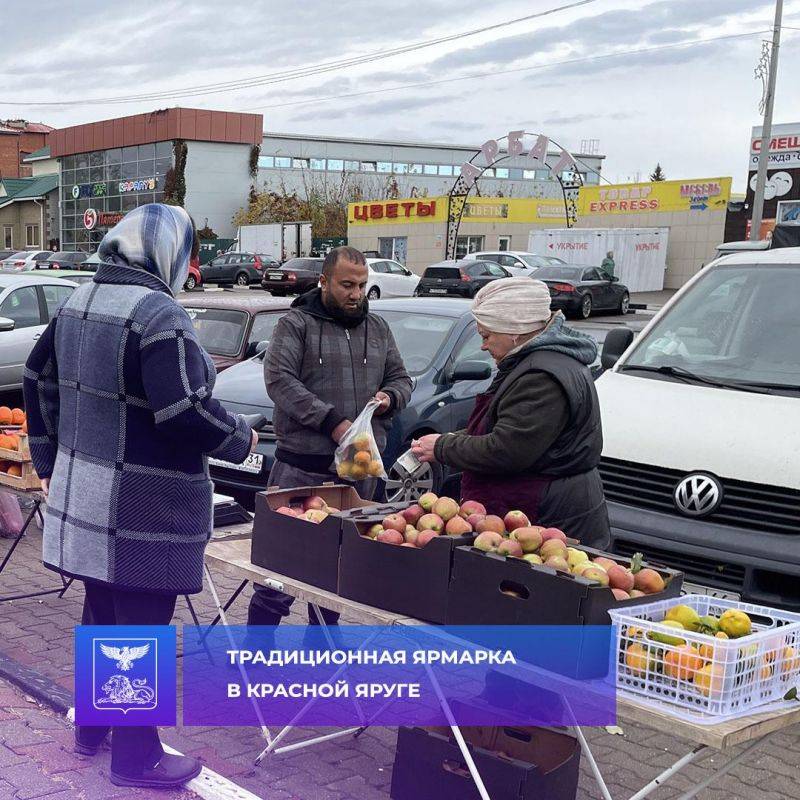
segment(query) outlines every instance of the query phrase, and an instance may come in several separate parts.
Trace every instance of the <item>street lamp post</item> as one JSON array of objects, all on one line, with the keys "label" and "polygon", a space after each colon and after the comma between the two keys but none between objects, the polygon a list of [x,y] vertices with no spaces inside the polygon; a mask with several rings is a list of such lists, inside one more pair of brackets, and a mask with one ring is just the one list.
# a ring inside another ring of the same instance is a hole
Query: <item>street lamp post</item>
[{"label": "street lamp post", "polygon": [[769,146],[771,138],[771,132],[778,61],[783,4],[783,0],[776,0],[775,18],[769,66],[769,74],[764,103],[764,111],[761,142],[756,183],[751,220],[750,241],[759,241],[763,214],[764,196],[769,158]]}]

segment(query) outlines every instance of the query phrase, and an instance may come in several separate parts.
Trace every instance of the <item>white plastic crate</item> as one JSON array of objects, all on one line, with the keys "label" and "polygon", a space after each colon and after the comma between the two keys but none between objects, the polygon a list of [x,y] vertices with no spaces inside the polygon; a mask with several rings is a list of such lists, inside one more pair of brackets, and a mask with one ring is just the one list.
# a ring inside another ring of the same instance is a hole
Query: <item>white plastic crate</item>
[{"label": "white plastic crate", "polygon": [[[617,689],[636,695],[638,701],[657,703],[660,709],[692,722],[711,723],[756,712],[758,707],[779,702],[792,687],[800,687],[800,614],[729,600],[701,595],[687,595],[682,597],[647,603],[608,612],[617,627]],[[752,634],[736,639],[718,639],[712,636],[681,630],[661,624],[668,610],[678,605],[688,605],[701,616],[720,616],[728,609],[744,611],[752,620]],[[652,632],[680,637],[686,644],[664,644],[647,638]]]}]

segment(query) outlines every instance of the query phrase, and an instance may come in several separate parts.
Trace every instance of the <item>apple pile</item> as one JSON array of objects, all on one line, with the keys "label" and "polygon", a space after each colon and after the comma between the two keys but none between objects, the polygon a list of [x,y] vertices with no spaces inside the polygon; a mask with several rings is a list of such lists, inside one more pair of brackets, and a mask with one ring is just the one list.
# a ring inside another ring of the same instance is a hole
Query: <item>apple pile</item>
[{"label": "apple pile", "polygon": [[382,543],[419,548],[426,546],[432,539],[440,535],[456,537],[473,533],[477,530],[476,526],[486,517],[486,509],[482,504],[472,501],[466,501],[461,504],[449,497],[439,497],[430,491],[419,498],[419,502],[400,512],[388,515],[383,521],[370,527],[366,534],[370,538]]},{"label": "apple pile", "polygon": [[297,518],[311,523],[318,524],[328,517],[330,514],[339,513],[339,509],[334,507],[328,506],[325,500],[318,496],[309,496],[303,501],[302,505],[298,507],[292,506],[283,506],[275,510],[277,513]]},{"label": "apple pile", "polygon": [[503,521],[498,517],[487,517],[484,522],[492,520],[492,527],[479,532],[473,546],[480,550],[523,559],[532,564],[549,566],[558,572],[579,576],[601,586],[609,587],[618,601],[658,593],[665,589],[665,581],[657,571],[649,568],[641,568],[641,553],[632,558],[631,567],[627,567],[605,556],[599,556],[593,559],[585,551],[567,545],[567,535],[561,529],[532,526],[522,512],[509,512]]}]

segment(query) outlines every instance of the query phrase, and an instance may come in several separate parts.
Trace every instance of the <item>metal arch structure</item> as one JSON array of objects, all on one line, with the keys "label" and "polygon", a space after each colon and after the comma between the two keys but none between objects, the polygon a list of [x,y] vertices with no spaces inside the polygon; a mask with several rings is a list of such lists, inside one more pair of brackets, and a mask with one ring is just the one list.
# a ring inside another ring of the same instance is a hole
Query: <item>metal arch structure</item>
[{"label": "metal arch structure", "polygon": [[[525,152],[512,154],[507,151],[502,155],[498,149],[498,155],[479,168],[474,161],[486,152],[481,147],[469,161],[465,163],[448,196],[447,236],[445,257],[449,260],[456,259],[456,254],[458,234],[468,198],[485,171],[515,155],[523,155]],[[546,163],[547,154],[545,151],[544,160],[531,162],[543,168],[547,168],[557,179],[562,191],[567,228],[572,228],[577,219],[578,211],[577,206],[579,191],[583,183],[580,173],[575,169],[576,180],[566,185],[559,173],[554,171],[552,166]],[[577,163],[568,151],[556,142],[546,137],[548,142],[561,149],[562,155],[566,154],[576,167]],[[466,164],[479,171],[469,182],[464,174]],[[540,140],[542,135],[525,131],[515,132],[520,136],[533,136]],[[509,134],[493,141],[499,146],[503,141],[508,142]]]}]

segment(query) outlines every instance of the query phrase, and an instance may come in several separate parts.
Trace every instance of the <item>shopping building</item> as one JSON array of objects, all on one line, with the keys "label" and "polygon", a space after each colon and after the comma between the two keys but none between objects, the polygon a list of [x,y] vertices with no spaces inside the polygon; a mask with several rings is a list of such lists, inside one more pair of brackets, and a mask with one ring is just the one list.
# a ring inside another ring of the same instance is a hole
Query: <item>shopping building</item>
[{"label": "shopping building", "polygon": [[261,115],[178,108],[53,130],[49,138],[50,157],[58,160],[60,177],[61,247],[65,250],[95,250],[105,233],[129,211],[143,204],[166,201],[181,203],[194,218],[198,228],[209,226],[220,237],[232,236],[233,230],[232,217],[246,202],[254,171],[251,167],[263,135],[263,119]]},{"label": "shopping building", "polygon": [[[469,146],[265,133],[258,162],[258,189],[284,192],[304,198],[312,189],[324,197],[358,200],[394,198],[436,197],[448,194],[459,174],[461,164],[471,159],[479,150],[479,146]],[[552,199],[560,198],[562,194],[559,182],[548,167],[534,168],[526,154],[506,158],[484,172],[480,182],[481,194],[488,196]],[[574,154],[584,184],[599,184],[604,155]],[[547,164],[553,167],[560,159],[560,151],[547,153]]]}]

